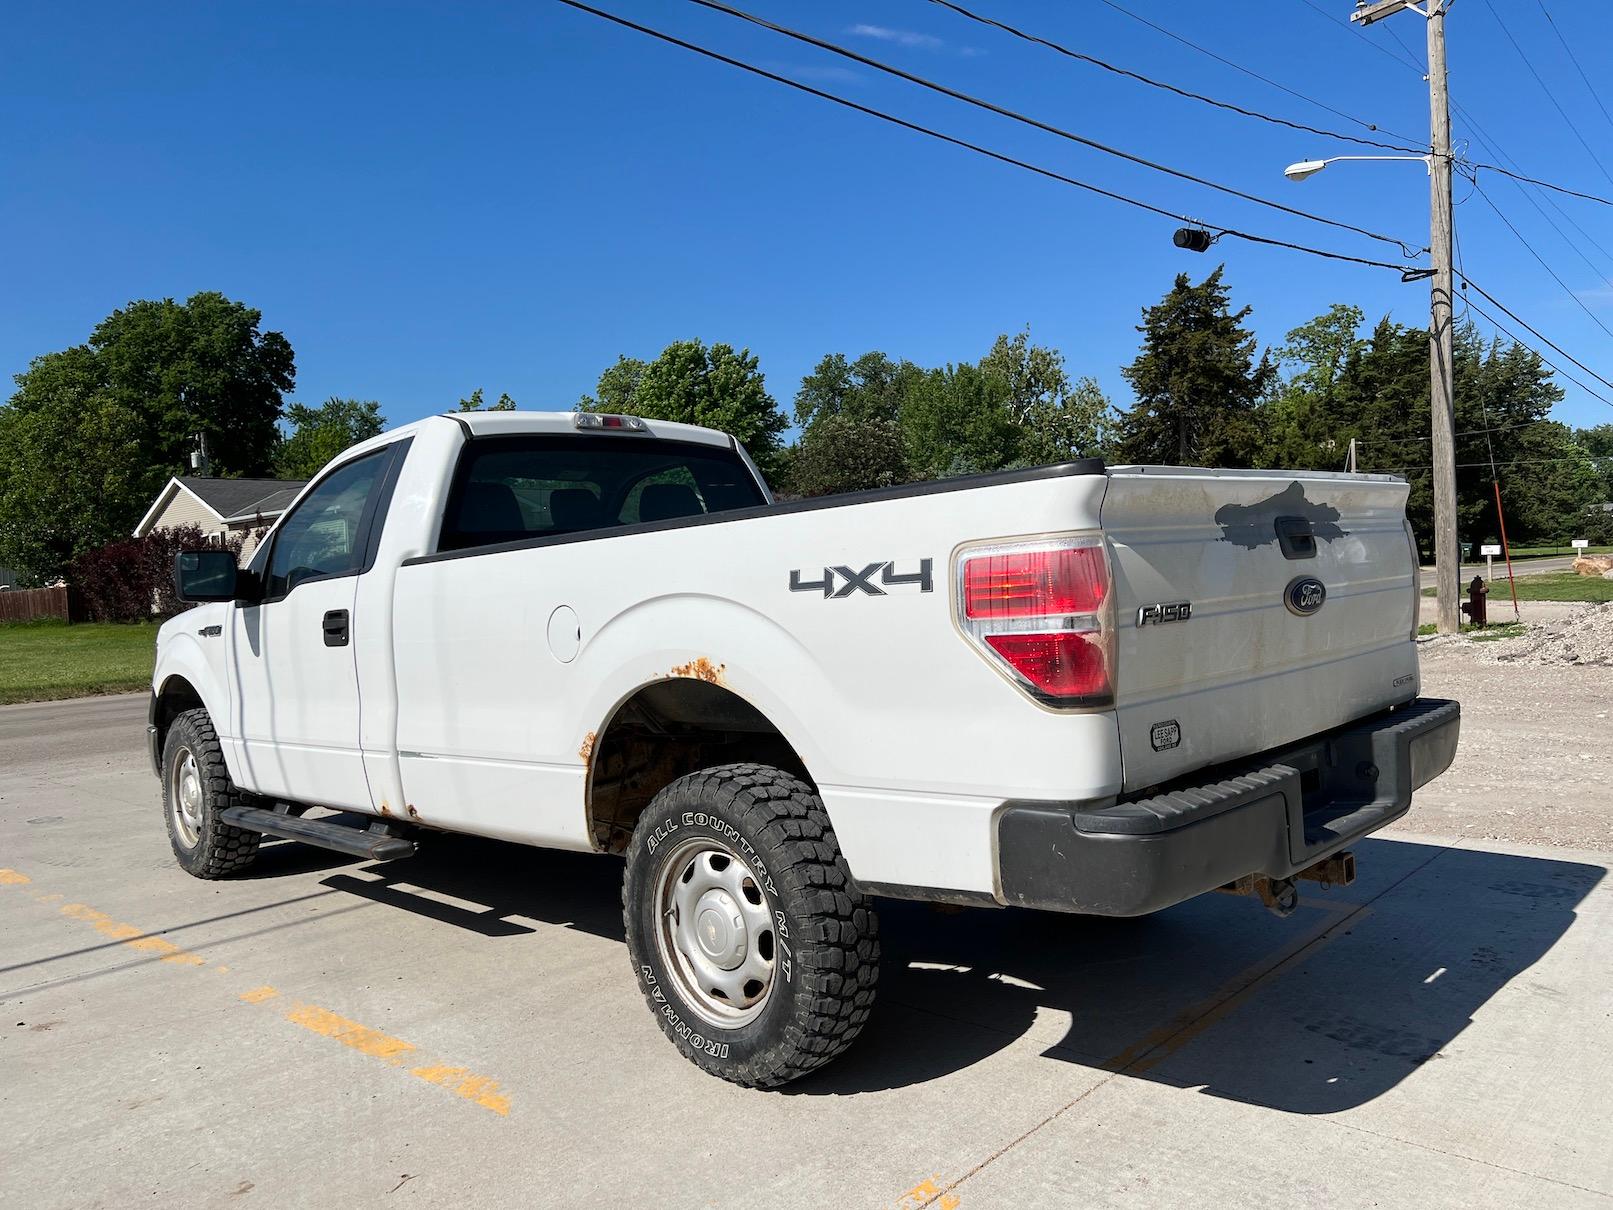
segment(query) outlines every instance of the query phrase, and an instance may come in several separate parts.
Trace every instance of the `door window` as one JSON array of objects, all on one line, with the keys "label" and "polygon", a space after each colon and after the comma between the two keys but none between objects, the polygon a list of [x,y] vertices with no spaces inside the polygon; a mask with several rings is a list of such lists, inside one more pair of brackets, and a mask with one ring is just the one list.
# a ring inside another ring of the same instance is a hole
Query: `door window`
[{"label": "door window", "polygon": [[378,451],[340,467],[320,482],[284,520],[274,536],[265,588],[267,598],[281,597],[305,580],[357,572],[363,557],[362,525],[366,519],[366,509],[386,463],[387,451]]}]

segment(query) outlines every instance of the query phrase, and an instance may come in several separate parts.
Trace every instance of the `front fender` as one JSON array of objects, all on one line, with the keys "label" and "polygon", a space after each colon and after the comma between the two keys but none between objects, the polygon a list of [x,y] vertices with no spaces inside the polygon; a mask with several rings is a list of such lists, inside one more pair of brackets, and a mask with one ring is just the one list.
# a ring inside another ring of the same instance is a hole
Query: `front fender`
[{"label": "front fender", "polygon": [[157,657],[152,680],[154,701],[174,690],[178,682],[188,684],[207,711],[220,740],[227,768],[237,785],[242,785],[233,741],[235,729],[228,688],[225,649],[226,635],[222,632],[205,637],[197,632],[215,626],[221,626],[228,620],[212,616],[214,610],[204,608],[189,611],[166,623],[160,632]]}]

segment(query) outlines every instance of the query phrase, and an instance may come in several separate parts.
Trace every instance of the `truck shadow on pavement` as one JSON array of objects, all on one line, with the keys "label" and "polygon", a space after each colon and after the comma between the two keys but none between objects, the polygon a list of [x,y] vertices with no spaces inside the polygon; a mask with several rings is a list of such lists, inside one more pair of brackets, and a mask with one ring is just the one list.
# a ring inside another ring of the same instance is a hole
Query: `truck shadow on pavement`
[{"label": "truck shadow on pavement", "polygon": [[[1356,846],[1362,878],[1351,888],[1327,891],[1308,884],[1300,909],[1285,920],[1269,914],[1254,899],[1210,894],[1150,917],[1124,920],[1013,910],[958,909],[895,901],[880,902],[884,961],[875,1015],[853,1049],[827,1068],[782,1090],[795,1095],[848,1095],[913,1086],[947,1076],[1028,1041],[1028,1055],[1157,1081],[1296,1114],[1330,1114],[1372,1101],[1442,1054],[1486,1002],[1510,984],[1548,1004],[1560,991],[1528,972],[1575,924],[1577,907],[1605,875],[1599,865],[1378,839]],[[620,862],[583,855],[529,850],[461,837],[435,837],[416,859],[328,875],[324,885],[498,939],[536,931],[526,921],[576,928],[621,941]],[[420,890],[467,903],[467,908],[420,895]],[[632,995],[624,958],[620,994]]]}]

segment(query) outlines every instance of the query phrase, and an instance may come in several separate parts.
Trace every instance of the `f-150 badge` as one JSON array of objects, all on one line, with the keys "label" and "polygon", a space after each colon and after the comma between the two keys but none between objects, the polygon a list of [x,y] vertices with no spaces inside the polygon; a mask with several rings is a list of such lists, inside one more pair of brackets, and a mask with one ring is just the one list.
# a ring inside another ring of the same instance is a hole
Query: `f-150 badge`
[{"label": "f-150 badge", "polygon": [[840,565],[824,568],[820,579],[804,580],[802,570],[796,569],[790,571],[789,588],[792,592],[821,592],[824,599],[844,599],[857,592],[872,596],[888,595],[885,590],[894,586],[916,585],[921,593],[933,592],[932,559],[924,558],[918,561],[918,572],[898,573],[894,562],[879,561],[857,569]]},{"label": "f-150 badge", "polygon": [[1182,622],[1190,619],[1192,611],[1191,601],[1146,604],[1138,608],[1136,618],[1136,626],[1141,627],[1172,622]]}]

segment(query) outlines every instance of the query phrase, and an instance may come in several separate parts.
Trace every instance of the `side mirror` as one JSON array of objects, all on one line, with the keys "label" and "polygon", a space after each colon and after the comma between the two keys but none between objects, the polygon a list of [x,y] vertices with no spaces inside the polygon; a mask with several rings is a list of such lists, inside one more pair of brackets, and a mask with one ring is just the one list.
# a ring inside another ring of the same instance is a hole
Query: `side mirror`
[{"label": "side mirror", "polygon": [[174,583],[177,594],[182,601],[193,603],[232,601],[238,599],[240,574],[234,554],[227,550],[214,549],[178,553],[176,557],[174,572]]}]

